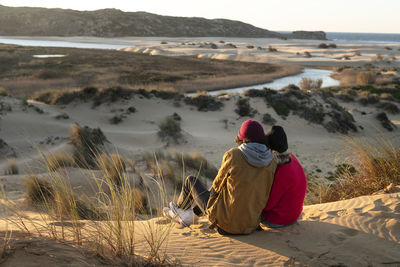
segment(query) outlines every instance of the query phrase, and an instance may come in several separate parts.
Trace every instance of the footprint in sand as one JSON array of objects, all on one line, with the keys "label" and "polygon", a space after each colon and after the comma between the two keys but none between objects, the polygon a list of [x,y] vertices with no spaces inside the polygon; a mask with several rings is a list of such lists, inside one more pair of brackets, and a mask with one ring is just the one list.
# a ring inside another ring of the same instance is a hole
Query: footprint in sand
[{"label": "footprint in sand", "polygon": [[354,229],[348,228],[344,229],[341,229],[333,232],[328,235],[328,241],[335,245],[338,245],[346,240],[351,237],[353,237],[359,234],[359,231]]},{"label": "footprint in sand", "polygon": [[391,205],[390,208],[391,210],[397,213],[400,213],[400,203],[396,203],[398,204]]}]

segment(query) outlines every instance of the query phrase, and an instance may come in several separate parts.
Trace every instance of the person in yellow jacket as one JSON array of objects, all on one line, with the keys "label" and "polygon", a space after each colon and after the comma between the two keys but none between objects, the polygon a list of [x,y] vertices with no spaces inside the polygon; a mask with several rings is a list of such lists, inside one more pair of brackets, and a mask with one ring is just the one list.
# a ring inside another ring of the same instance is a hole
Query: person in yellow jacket
[{"label": "person in yellow jacket", "polygon": [[164,208],[164,215],[179,222],[184,226],[188,226],[195,221],[197,216],[207,215],[211,224],[210,228],[217,227],[219,234],[248,234],[256,230],[260,222],[260,215],[267,202],[273,182],[275,172],[277,165],[274,159],[273,153],[268,149],[264,143],[265,136],[263,128],[257,121],[251,120],[247,120],[242,125],[235,140],[238,146],[227,151],[224,155],[222,164],[210,190],[210,191],[194,176],[187,177],[185,181],[177,203],[171,202],[169,208]]}]

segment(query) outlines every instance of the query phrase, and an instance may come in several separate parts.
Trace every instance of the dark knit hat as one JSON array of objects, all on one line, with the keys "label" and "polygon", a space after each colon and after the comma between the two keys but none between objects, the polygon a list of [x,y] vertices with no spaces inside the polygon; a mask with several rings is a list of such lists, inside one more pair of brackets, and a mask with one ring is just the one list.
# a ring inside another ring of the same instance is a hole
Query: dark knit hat
[{"label": "dark knit hat", "polygon": [[269,148],[276,151],[280,153],[284,153],[288,148],[288,146],[287,137],[285,132],[281,126],[273,126],[266,135],[266,141],[268,148]]},{"label": "dark knit hat", "polygon": [[244,122],[243,123],[238,133],[238,138],[241,140],[248,139],[252,142],[256,142],[264,139],[265,136],[264,131],[262,126],[259,122],[252,120],[248,120]]}]

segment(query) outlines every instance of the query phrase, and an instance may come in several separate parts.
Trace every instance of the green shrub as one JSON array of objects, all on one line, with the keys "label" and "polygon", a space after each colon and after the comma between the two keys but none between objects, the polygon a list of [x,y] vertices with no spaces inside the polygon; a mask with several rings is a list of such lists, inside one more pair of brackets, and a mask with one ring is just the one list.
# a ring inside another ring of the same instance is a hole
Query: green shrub
[{"label": "green shrub", "polygon": [[110,120],[110,123],[115,125],[118,124],[122,122],[124,117],[123,115],[119,114],[120,115],[115,115],[111,118],[110,118],[109,122]]},{"label": "green shrub", "polygon": [[272,125],[276,124],[277,121],[269,114],[267,113],[263,115],[262,123],[263,121],[263,123],[268,125]]},{"label": "green shrub", "polygon": [[54,118],[58,120],[62,119],[65,120],[69,119],[69,115],[66,113],[62,113],[60,114],[55,116]]},{"label": "green shrub", "polygon": [[381,122],[382,127],[383,127],[389,131],[393,131],[396,127],[389,119],[386,114],[387,113],[381,112],[376,115],[376,119]]},{"label": "green shrub", "polygon": [[210,95],[204,94],[200,94],[194,97],[185,97],[184,100],[185,104],[190,105],[196,106],[199,112],[200,111],[215,111],[219,110],[223,107],[223,103],[215,97]]},{"label": "green shrub", "polygon": [[92,167],[96,166],[95,161],[96,155],[100,153],[101,147],[107,140],[100,128],[93,129],[86,126],[83,127],[77,124],[72,124],[70,130],[70,143],[75,147],[74,155],[74,159],[76,163],[80,166],[85,167]]},{"label": "green shrub", "polygon": [[392,114],[396,114],[400,113],[400,110],[396,104],[389,102],[382,102],[378,104],[377,107],[386,111]]},{"label": "green shrub", "polygon": [[127,110],[128,113],[134,113],[138,110],[133,106],[130,106]]},{"label": "green shrub", "polygon": [[359,98],[359,103],[360,103],[365,106],[371,104],[375,104],[379,102],[380,101],[379,97],[375,94],[371,94],[367,93],[368,94],[365,94]]},{"label": "green shrub", "polygon": [[158,134],[162,140],[167,140],[171,138],[176,142],[179,142],[179,140],[182,136],[180,122],[175,120],[170,116],[168,116],[159,122],[158,125],[159,129]]},{"label": "green shrub", "polygon": [[237,102],[236,103],[236,107],[235,111],[238,115],[242,117],[245,116],[253,117],[256,112],[256,110],[255,110],[250,106],[249,99],[245,98],[239,98]]}]

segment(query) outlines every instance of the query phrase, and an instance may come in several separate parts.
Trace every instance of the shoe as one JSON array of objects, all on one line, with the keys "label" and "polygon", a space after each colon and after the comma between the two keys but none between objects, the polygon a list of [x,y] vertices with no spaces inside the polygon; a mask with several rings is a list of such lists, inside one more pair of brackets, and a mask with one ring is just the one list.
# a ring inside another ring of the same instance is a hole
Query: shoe
[{"label": "shoe", "polygon": [[198,220],[198,216],[195,215],[192,209],[185,210],[178,207],[175,202],[170,202],[170,209],[174,214],[175,215],[174,220],[180,223],[182,226],[187,227],[197,222]]},{"label": "shoe", "polygon": [[164,217],[170,220],[175,220],[177,216],[176,215],[169,207],[164,207],[163,212]]}]

